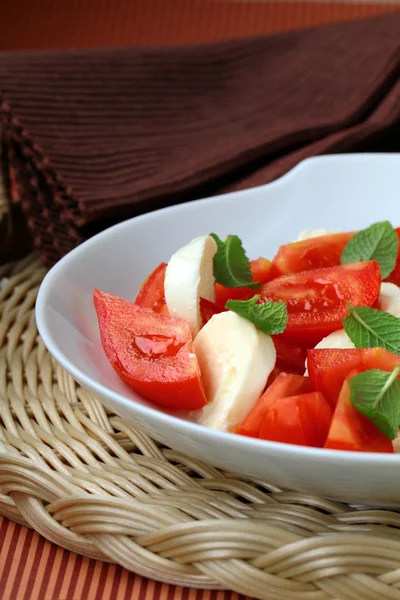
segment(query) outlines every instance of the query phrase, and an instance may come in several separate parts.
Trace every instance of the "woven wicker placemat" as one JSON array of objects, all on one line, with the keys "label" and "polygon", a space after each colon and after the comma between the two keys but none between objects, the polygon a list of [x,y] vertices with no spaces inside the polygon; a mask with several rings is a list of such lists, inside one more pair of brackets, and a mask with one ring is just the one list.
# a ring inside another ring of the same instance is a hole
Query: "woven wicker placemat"
[{"label": "woven wicker placemat", "polygon": [[400,514],[390,511],[355,508],[302,494],[277,489],[264,482],[237,477],[158,445],[145,435],[105,409],[101,403],[76,383],[52,358],[38,336],[34,313],[35,298],[45,271],[35,255],[0,268],[0,513],[39,532],[46,538],[67,549],[97,559],[114,562],[147,577],[175,584],[203,588],[228,588],[260,599],[323,600],[337,598],[352,600],[400,599]]}]

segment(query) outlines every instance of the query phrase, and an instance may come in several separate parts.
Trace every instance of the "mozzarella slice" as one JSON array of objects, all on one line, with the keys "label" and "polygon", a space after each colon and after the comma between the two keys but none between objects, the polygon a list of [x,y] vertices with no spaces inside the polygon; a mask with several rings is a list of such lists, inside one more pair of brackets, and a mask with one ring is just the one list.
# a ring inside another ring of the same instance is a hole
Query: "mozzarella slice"
[{"label": "mozzarella slice", "polygon": [[321,340],[315,347],[315,349],[327,349],[331,348],[334,349],[339,348],[344,349],[355,348],[354,344],[351,341],[344,329],[333,332]]},{"label": "mozzarella slice", "polygon": [[400,318],[400,288],[396,285],[392,283],[384,282],[381,285],[380,292],[379,301],[381,309],[382,310]]},{"label": "mozzarella slice", "polygon": [[195,352],[198,360],[208,404],[198,414],[198,422],[210,428],[222,431],[230,431],[236,425],[240,423],[262,394],[268,378],[275,365],[276,351],[271,337],[261,332],[251,323],[230,310],[213,316],[201,330],[194,341]]},{"label": "mozzarella slice", "polygon": [[171,258],[166,269],[164,286],[165,292],[165,298],[168,310],[171,316],[183,319],[189,322],[193,337],[196,336],[202,325],[199,304],[200,296],[211,301],[215,301],[215,280],[213,274],[213,259],[217,249],[217,244],[211,236],[207,235],[194,239],[188,244],[177,251]]},{"label": "mozzarella slice", "polygon": [[336,233],[340,233],[338,231],[323,229],[317,229],[313,230],[306,230],[300,233],[299,238],[295,241],[301,241],[327,235],[331,235]]}]

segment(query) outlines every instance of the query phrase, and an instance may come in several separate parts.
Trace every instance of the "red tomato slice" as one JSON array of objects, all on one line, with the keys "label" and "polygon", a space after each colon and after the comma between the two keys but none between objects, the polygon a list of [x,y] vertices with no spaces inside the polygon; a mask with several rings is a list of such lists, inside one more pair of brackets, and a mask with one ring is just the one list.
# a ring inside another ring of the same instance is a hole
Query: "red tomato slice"
[{"label": "red tomato slice", "polygon": [[[267,381],[266,388],[264,389],[268,389],[274,382],[278,377],[279,375],[283,373],[287,374],[288,373],[284,369],[279,366],[275,365],[269,376]],[[237,432],[239,432],[240,426],[238,429],[237,427]]]},{"label": "red tomato slice", "polygon": [[317,392],[310,393],[287,397],[277,398],[271,402],[263,419],[259,437],[266,440],[316,447],[322,447],[327,437],[332,417],[331,409],[321,393]]},{"label": "red tomato slice", "polygon": [[[384,280],[386,281],[391,282],[399,286],[400,286],[400,252],[398,252],[396,264],[394,269],[390,275]],[[399,245],[400,243],[400,228],[397,228],[396,231],[399,241]]]},{"label": "red tomato slice", "polygon": [[193,410],[201,408],[206,402],[189,325],[185,320],[162,316],[147,308],[142,308],[111,294],[94,290],[94,303],[97,313],[102,344],[105,354],[119,376],[133,389],[144,397],[159,405],[170,409]]},{"label": "red tomato slice", "polygon": [[381,274],[379,265],[375,260],[357,263],[304,272],[280,277],[262,286],[261,293],[262,300],[284,301],[287,306],[289,318],[286,330],[282,335],[282,339],[289,340],[305,347],[315,346],[323,337],[336,330],[341,328],[343,319],[347,314],[346,302],[359,306],[372,306],[378,297],[381,283]]},{"label": "red tomato slice", "polygon": [[375,348],[361,349],[362,355],[363,370],[378,369],[389,372],[393,371],[396,366],[400,366],[400,356],[390,352],[382,348],[379,347]]},{"label": "red tomato slice", "polygon": [[216,314],[218,314],[227,310],[208,300],[200,297],[200,313],[202,318],[203,326]]},{"label": "red tomato slice", "polygon": [[268,259],[261,257],[257,259],[251,260],[250,263],[251,272],[253,281],[262,284],[266,283],[272,279],[275,271],[271,269],[272,263]]},{"label": "red tomato slice", "polygon": [[270,406],[276,399],[308,392],[313,390],[311,382],[308,378],[299,375],[295,375],[284,373],[280,373],[273,383],[263,394],[250,411],[238,429],[236,433],[252,437],[258,437],[260,432],[264,417]]},{"label": "red tomato slice", "polygon": [[[247,287],[241,288],[231,288],[225,287],[218,283],[217,282],[215,287],[216,291],[216,304],[221,307],[225,307],[227,301],[232,299],[235,300],[248,300],[258,293],[257,289]],[[263,284],[273,279],[273,274],[278,275],[275,271],[271,269],[271,262],[267,259],[260,257],[257,259],[250,261],[250,265],[253,281],[258,283]]]},{"label": "red tomato slice", "polygon": [[168,316],[168,310],[166,304],[164,292],[164,285],[165,273],[167,265],[166,263],[160,263],[154,270],[144,281],[134,302],[134,304],[143,308],[150,308],[158,313]]},{"label": "red tomato slice", "polygon": [[278,251],[271,264],[279,275],[298,273],[298,272],[335,266],[340,265],[340,259],[344,248],[349,240],[354,235],[354,231],[347,233],[340,233],[317,237],[280,246]]},{"label": "red tomato slice", "polygon": [[379,369],[385,371],[391,372],[395,366],[400,365],[400,356],[391,353],[381,348],[371,348],[367,349],[314,349],[308,351],[308,368],[309,376],[316,390],[321,392],[333,408],[336,406],[339,395],[345,380],[354,369],[360,372],[371,369]]},{"label": "red tomato slice", "polygon": [[350,373],[354,370],[360,371],[362,368],[362,350],[358,349],[313,349],[308,351],[308,357],[307,359],[309,376],[316,390],[320,391],[333,408],[336,406],[343,383]]},{"label": "red tomato slice", "polygon": [[344,381],[333,416],[327,439],[324,448],[353,451],[376,452],[386,452],[393,453],[393,443],[388,439],[376,428],[374,424],[352,406],[350,399],[351,392],[349,382],[352,377],[358,372],[353,370],[345,381]]},{"label": "red tomato slice", "polygon": [[281,339],[281,335],[271,335],[275,346],[277,356],[276,365],[283,371],[293,373],[304,374],[307,355],[307,349],[287,342]]},{"label": "red tomato slice", "polygon": [[229,288],[225,287],[218,283],[215,284],[216,299],[216,303],[219,307],[224,308],[228,300],[247,300],[253,297],[257,293],[257,289],[247,288],[249,287],[241,288]]}]

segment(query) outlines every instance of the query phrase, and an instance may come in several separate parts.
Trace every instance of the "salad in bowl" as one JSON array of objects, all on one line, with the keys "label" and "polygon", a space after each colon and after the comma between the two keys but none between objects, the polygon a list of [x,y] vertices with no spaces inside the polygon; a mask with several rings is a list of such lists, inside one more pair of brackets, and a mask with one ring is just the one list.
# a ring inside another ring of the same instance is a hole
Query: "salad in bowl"
[{"label": "salad in bowl", "polygon": [[104,290],[94,289],[94,299],[103,350],[116,373],[138,394],[157,406],[173,411],[186,411],[198,423],[210,429],[263,440],[331,450],[390,453],[399,448],[397,438],[400,425],[400,229],[395,229],[389,221],[381,221],[359,231],[335,232],[324,230],[305,231],[294,241],[281,246],[271,260],[261,257],[249,261],[239,236],[229,234],[225,240],[213,233],[196,237],[175,252],[167,262],[158,264],[143,283],[135,299],[119,297]]}]

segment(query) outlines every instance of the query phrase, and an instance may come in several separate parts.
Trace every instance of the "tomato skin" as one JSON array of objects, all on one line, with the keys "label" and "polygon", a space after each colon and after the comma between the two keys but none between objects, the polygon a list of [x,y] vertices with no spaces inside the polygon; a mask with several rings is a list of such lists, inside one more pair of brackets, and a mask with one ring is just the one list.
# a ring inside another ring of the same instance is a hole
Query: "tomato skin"
[{"label": "tomato skin", "polygon": [[296,373],[303,375],[305,370],[305,364],[307,356],[307,349],[302,347],[291,344],[282,340],[281,335],[271,335],[275,346],[277,357],[276,362],[276,366],[287,372]]},{"label": "tomato skin", "polygon": [[271,402],[264,417],[259,436],[260,439],[315,447],[322,447],[325,442],[331,422],[332,412],[328,404],[320,392],[312,392],[293,396],[278,398]]},{"label": "tomato skin", "polygon": [[[227,300],[247,300],[251,298],[260,291],[255,288],[244,287],[242,288],[231,288],[225,287],[218,283],[215,284],[216,298],[215,303],[221,307],[225,307]],[[268,259],[261,257],[257,259],[250,261],[251,272],[253,281],[258,283],[263,284],[271,280],[273,277],[279,275],[271,267],[271,263]]]},{"label": "tomato skin", "polygon": [[195,410],[204,406],[206,402],[198,365],[194,350],[189,324],[183,320],[160,315],[148,308],[142,308],[111,294],[94,290],[94,303],[98,319],[102,345],[106,356],[117,373],[131,388],[144,397],[163,407],[176,410]]},{"label": "tomato skin", "polygon": [[351,264],[306,271],[292,275],[285,275],[273,280],[262,286],[260,293],[262,301],[282,301],[286,303],[289,317],[286,329],[281,335],[282,339],[306,347],[315,346],[321,339],[334,331],[342,328],[342,322],[347,313],[346,302],[359,306],[372,306],[379,296],[381,280],[381,274],[379,264],[375,261],[366,261]]},{"label": "tomato skin", "polygon": [[216,303],[220,308],[224,308],[228,300],[248,300],[254,296],[257,292],[257,290],[252,288],[244,287],[246,288],[229,288],[225,287],[218,283],[215,283],[215,291],[216,295],[215,297]]},{"label": "tomato skin", "polygon": [[266,283],[272,279],[274,274],[275,274],[275,270],[271,268],[273,264],[268,259],[261,257],[250,261],[250,265],[252,277],[253,281],[262,284]]},{"label": "tomato skin", "polygon": [[308,351],[307,356],[308,374],[316,390],[320,391],[333,408],[335,408],[343,384],[349,373],[356,369],[361,371],[362,365],[362,351],[359,349],[313,349]]},{"label": "tomato skin", "polygon": [[272,262],[273,268],[281,275],[298,273],[304,271],[341,265],[340,260],[344,248],[355,232],[348,232],[346,233],[330,234],[287,244],[280,246],[278,251]]},{"label": "tomato skin", "polygon": [[212,302],[204,298],[200,297],[200,313],[202,318],[203,326],[216,314],[227,311],[227,309],[223,308]]},{"label": "tomato skin", "polygon": [[393,371],[396,366],[400,366],[400,356],[390,352],[380,347],[375,348],[361,349],[362,355],[363,370],[378,369],[389,372]]},{"label": "tomato skin", "polygon": [[391,353],[382,348],[369,348],[365,349],[313,349],[308,351],[308,368],[309,376],[316,390],[320,391],[333,408],[335,408],[344,382],[351,372],[354,370],[361,372],[372,369],[379,369],[384,371],[391,372],[395,366],[400,365],[400,356]]},{"label": "tomato skin", "polygon": [[[283,373],[290,374],[292,373],[289,373],[279,366],[275,365],[268,378],[265,390],[269,388],[274,382],[278,377],[278,376]],[[240,425],[237,429],[237,433],[239,431]]]},{"label": "tomato skin", "polygon": [[331,423],[333,412],[329,404],[323,395],[319,392],[298,396],[303,400],[298,402],[302,423],[305,434],[307,445],[317,447],[323,447],[327,437]]},{"label": "tomato skin", "polygon": [[150,308],[156,312],[163,315],[168,316],[169,313],[166,304],[164,290],[165,273],[167,265],[166,263],[160,263],[144,281],[134,302],[134,304],[143,308]]},{"label": "tomato skin", "polygon": [[308,378],[298,375],[284,373],[280,373],[270,386],[266,390],[253,407],[238,428],[236,433],[251,437],[259,437],[264,417],[270,407],[277,399],[298,394],[309,392],[313,390],[311,382]]},{"label": "tomato skin", "polygon": [[324,448],[350,451],[373,452],[384,452],[393,453],[393,443],[388,439],[376,428],[374,424],[352,406],[350,399],[351,392],[349,382],[353,376],[357,374],[357,371],[352,371],[343,383]]},{"label": "tomato skin", "polygon": [[[281,246],[272,261],[271,267],[271,271],[275,273],[275,277],[281,275],[298,273],[298,272],[321,268],[340,265],[341,254],[348,241],[354,236],[356,232],[346,232],[317,237],[287,244]],[[394,271],[384,280],[400,285],[400,253],[398,253],[396,265]],[[400,228],[396,228],[396,232],[400,243]]]}]

